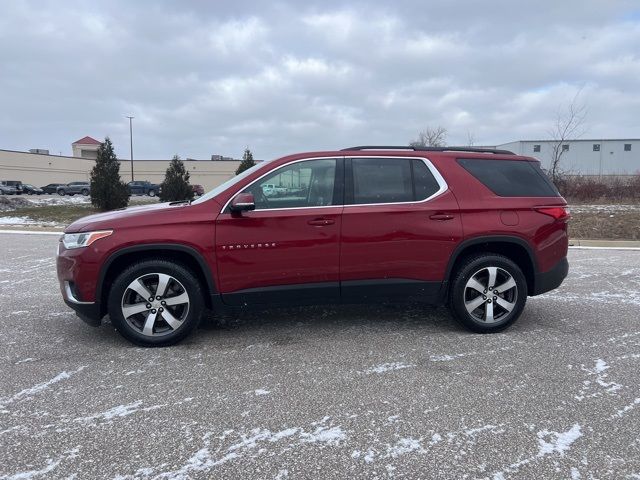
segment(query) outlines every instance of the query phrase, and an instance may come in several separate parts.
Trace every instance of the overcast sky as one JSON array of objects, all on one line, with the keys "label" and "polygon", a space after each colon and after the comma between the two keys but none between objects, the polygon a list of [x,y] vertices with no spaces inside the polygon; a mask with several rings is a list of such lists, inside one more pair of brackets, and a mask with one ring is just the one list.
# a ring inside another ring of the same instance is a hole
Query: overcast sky
[{"label": "overcast sky", "polygon": [[449,144],[465,144],[469,132],[477,144],[492,145],[518,139],[546,138],[557,111],[581,89],[579,100],[588,106],[585,137],[640,138],[640,2],[608,0],[466,1],[431,0],[350,2],[320,1],[183,1],[178,2],[112,1],[18,1],[3,1],[0,7],[0,149],[42,148],[69,156],[72,142],[88,134],[98,139],[111,136],[119,158],[129,158],[128,114],[134,116],[134,158],[208,158],[214,153],[238,157],[247,145],[257,158],[266,159],[299,151],[334,149],[359,144],[408,144],[426,125],[447,127]]}]

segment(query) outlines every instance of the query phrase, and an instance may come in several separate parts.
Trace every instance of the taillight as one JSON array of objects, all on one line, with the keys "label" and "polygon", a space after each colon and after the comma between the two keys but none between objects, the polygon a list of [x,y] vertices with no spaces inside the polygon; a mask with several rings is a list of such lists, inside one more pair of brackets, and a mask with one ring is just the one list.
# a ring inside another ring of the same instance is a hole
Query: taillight
[{"label": "taillight", "polygon": [[570,212],[568,206],[543,206],[541,207],[535,207],[535,210],[543,214],[548,215],[552,217],[556,220],[569,219],[570,217]]}]

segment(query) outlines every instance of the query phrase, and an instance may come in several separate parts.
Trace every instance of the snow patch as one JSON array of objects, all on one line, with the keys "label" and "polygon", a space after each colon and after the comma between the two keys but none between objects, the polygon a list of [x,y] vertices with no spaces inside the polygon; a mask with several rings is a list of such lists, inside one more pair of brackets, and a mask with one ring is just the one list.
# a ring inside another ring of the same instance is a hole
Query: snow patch
[{"label": "snow patch", "polygon": [[505,474],[518,472],[520,468],[541,458],[551,455],[556,454],[562,457],[568,452],[574,442],[583,436],[580,424],[574,424],[570,429],[564,432],[557,432],[546,430],[537,432],[538,442],[538,454],[524,459],[510,465],[503,470],[493,474],[493,480],[500,480],[505,478]]},{"label": "snow patch", "polygon": [[126,405],[119,405],[104,412],[85,417],[80,417],[73,420],[77,422],[88,423],[97,420],[101,420],[110,421],[116,418],[128,416],[140,411],[145,411],[143,412],[154,410],[162,407],[165,405],[155,405],[143,408],[139,408],[143,402],[140,400]]},{"label": "snow patch", "polygon": [[73,375],[83,370],[86,366],[80,366],[77,370],[70,372],[64,371],[47,381],[21,391],[9,398],[0,399],[0,406],[6,406],[6,405],[25,398],[29,398],[43,391],[48,389],[53,385],[64,380],[68,379]]},{"label": "snow patch", "polygon": [[391,371],[399,370],[414,367],[414,364],[407,364],[400,362],[394,362],[390,363],[386,363],[375,366],[365,371],[366,374],[375,374],[373,373],[379,374]]}]

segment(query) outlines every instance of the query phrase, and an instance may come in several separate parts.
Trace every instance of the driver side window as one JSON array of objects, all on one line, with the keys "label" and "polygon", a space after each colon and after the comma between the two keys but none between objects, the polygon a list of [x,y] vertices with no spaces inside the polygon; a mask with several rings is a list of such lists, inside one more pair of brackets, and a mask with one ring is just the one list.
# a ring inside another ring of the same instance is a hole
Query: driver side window
[{"label": "driver side window", "polygon": [[333,204],[336,164],[336,159],[321,159],[298,162],[281,167],[243,191],[254,195],[256,210],[288,208],[294,208],[324,206],[329,206]]}]

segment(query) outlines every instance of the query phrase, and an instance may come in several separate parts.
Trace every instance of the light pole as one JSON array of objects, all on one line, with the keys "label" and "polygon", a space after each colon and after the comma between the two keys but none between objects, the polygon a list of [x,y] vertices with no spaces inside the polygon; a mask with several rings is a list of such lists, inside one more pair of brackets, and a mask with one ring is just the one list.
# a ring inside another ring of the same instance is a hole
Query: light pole
[{"label": "light pole", "polygon": [[131,171],[131,180],[134,181],[134,173],[133,156],[133,152],[132,131],[132,119],[136,117],[131,116],[127,116],[125,117],[129,119],[130,133],[130,151]]}]

